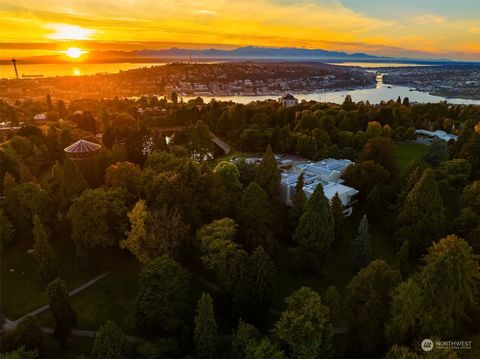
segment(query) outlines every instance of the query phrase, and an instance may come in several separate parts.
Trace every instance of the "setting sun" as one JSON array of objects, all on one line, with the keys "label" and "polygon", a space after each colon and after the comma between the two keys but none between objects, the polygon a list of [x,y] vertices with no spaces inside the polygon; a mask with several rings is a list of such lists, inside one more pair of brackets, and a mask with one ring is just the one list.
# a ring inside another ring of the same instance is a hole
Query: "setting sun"
[{"label": "setting sun", "polygon": [[68,57],[73,58],[75,59],[80,57],[80,56],[85,52],[80,49],[75,47],[68,48],[65,52]]}]

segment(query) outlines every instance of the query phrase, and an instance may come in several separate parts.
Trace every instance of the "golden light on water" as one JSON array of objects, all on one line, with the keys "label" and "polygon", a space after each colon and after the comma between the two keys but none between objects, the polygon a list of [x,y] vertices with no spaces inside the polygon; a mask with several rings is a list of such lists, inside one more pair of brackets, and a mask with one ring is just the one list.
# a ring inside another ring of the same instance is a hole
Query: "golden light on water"
[{"label": "golden light on water", "polygon": [[80,76],[81,74],[81,72],[79,68],[76,67],[72,69],[72,72],[74,76]]}]

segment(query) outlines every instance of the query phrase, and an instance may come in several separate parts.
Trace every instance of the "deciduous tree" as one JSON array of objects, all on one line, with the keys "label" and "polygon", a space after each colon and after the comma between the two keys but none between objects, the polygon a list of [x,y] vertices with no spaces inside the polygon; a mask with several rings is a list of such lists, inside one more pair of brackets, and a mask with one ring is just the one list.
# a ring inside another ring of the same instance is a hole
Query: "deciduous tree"
[{"label": "deciduous tree", "polygon": [[188,227],[182,220],[181,215],[177,209],[169,210],[165,207],[158,209],[150,210],[144,200],[139,200],[128,215],[130,222],[131,228],[126,239],[120,242],[120,246],[129,250],[134,254],[141,263],[146,263],[161,255],[167,254],[174,258],[178,259],[181,255],[181,251],[185,248],[185,243],[188,232]]},{"label": "deciduous tree", "polygon": [[130,345],[125,335],[117,325],[109,319],[96,333],[93,347],[91,355],[92,359],[102,359],[106,358],[115,359],[125,359],[130,358],[131,352]]},{"label": "deciduous tree", "polygon": [[331,352],[331,325],[329,322],[329,310],[321,301],[320,295],[307,287],[302,287],[286,299],[286,308],[281,314],[279,319],[274,326],[273,332],[280,340],[288,345],[292,357],[302,359],[312,359],[322,357],[327,357]]},{"label": "deciduous tree", "polygon": [[185,269],[179,264],[167,256],[161,256],[154,260],[144,266],[140,275],[140,291],[136,299],[135,308],[135,322],[138,329],[148,335],[156,335],[174,330],[179,326],[184,309],[188,294],[188,275]]}]

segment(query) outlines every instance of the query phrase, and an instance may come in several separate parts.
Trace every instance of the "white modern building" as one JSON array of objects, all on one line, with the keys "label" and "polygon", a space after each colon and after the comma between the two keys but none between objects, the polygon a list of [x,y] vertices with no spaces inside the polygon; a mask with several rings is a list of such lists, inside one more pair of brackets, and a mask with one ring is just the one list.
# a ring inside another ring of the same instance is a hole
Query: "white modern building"
[{"label": "white modern building", "polygon": [[278,99],[278,102],[282,104],[282,106],[287,107],[289,107],[294,106],[298,104],[298,99],[294,97],[294,96],[290,94],[286,94]]},{"label": "white modern building", "polygon": [[433,138],[437,138],[446,142],[452,141],[456,141],[457,140],[457,136],[452,134],[447,133],[444,131],[438,130],[434,131],[430,131],[421,129],[419,129],[415,132],[419,135],[428,137]]},{"label": "white modern building", "polygon": [[291,206],[298,178],[302,172],[304,175],[304,185],[303,189],[308,199],[311,196],[318,185],[322,185],[326,197],[331,201],[337,192],[345,208],[345,215],[349,216],[352,212],[352,206],[354,201],[354,197],[358,194],[358,190],[343,184],[344,181],[340,178],[344,170],[354,162],[346,159],[333,159],[329,158],[316,162],[298,162],[292,165],[291,170],[282,172],[281,185],[281,200],[287,205]]}]

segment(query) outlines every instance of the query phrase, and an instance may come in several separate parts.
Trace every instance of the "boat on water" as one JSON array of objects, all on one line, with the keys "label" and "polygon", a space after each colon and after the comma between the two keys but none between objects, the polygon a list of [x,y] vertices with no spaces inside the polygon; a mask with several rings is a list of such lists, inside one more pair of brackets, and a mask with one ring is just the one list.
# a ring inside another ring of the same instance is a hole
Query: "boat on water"
[{"label": "boat on water", "polygon": [[39,74],[27,75],[23,74],[22,77],[23,78],[40,78],[44,76],[43,74]]}]

